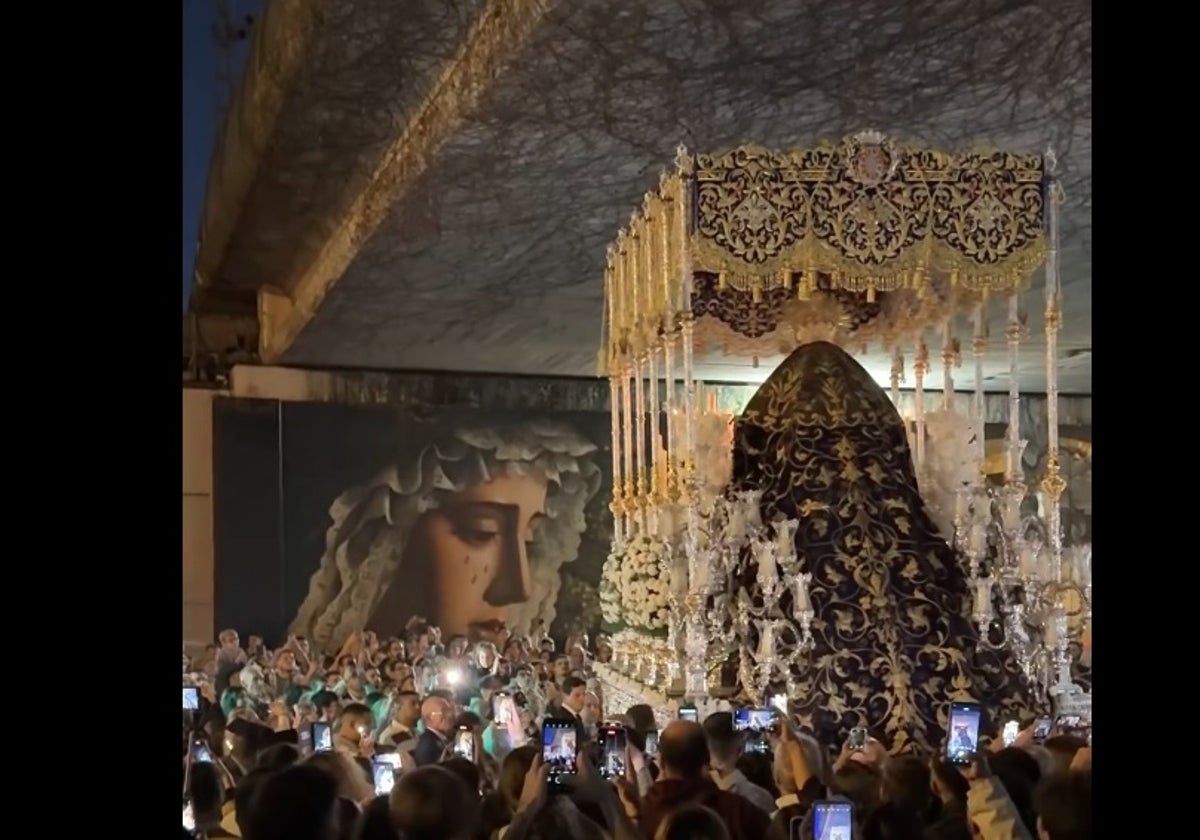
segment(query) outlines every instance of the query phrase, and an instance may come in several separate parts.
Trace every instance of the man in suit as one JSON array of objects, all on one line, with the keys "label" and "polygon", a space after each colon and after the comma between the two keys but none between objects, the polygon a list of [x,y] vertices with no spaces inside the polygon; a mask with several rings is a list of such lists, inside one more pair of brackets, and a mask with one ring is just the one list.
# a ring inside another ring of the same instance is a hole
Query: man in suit
[{"label": "man in suit", "polygon": [[449,702],[441,696],[432,695],[426,698],[421,706],[421,717],[424,724],[424,731],[417,740],[412,756],[417,766],[439,763],[445,753],[454,723],[453,711]]},{"label": "man in suit", "polygon": [[586,702],[587,692],[585,680],[573,675],[564,678],[561,683],[561,699],[556,703],[550,704],[549,709],[552,717],[573,719],[582,727],[581,716]]}]

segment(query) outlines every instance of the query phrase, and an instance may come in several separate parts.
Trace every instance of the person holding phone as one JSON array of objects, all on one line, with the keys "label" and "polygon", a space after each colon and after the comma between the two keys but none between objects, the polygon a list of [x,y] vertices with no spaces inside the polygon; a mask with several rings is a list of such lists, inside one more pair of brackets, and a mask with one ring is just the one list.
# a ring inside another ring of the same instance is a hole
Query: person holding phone
[{"label": "person holding phone", "polygon": [[741,755],[747,735],[735,729],[734,716],[729,712],[716,712],[705,719],[703,727],[707,740],[713,777],[719,788],[742,796],[768,814],[776,811],[775,798],[765,789],[751,782],[736,766]]},{"label": "person holding phone", "polygon": [[1028,838],[1029,833],[1017,808],[1003,786],[993,777],[986,750],[958,757],[958,764],[952,764],[946,759],[945,766],[955,768],[968,783],[966,799],[967,805],[967,821],[977,827],[981,837]]},{"label": "person holding phone", "polygon": [[629,809],[637,815],[637,822],[644,836],[653,836],[668,814],[686,804],[704,805],[717,812],[729,830],[731,840],[760,840],[765,837],[770,823],[768,814],[744,798],[732,792],[721,790],[707,773],[710,756],[704,729],[696,722],[678,720],[671,722],[659,735],[659,756],[662,773],[638,803],[627,801],[632,794],[627,784],[621,788]]},{"label": "person holding phone", "polygon": [[370,708],[360,703],[350,703],[345,706],[334,725],[333,747],[335,751],[344,753],[353,757],[372,758],[374,754],[374,744],[370,736],[373,718]]},{"label": "person holding phone", "polygon": [[828,798],[828,791],[821,780],[824,776],[826,764],[822,747],[810,736],[795,732],[787,722],[782,722],[774,756],[774,775],[781,794],[775,803],[777,809],[772,817],[772,827],[770,837],[788,838],[792,820],[798,818],[803,819],[815,803]]}]

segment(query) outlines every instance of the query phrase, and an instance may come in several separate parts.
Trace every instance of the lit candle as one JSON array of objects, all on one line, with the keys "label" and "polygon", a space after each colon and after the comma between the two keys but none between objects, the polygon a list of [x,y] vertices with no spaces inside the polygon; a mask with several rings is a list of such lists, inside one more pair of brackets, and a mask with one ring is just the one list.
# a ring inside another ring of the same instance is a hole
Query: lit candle
[{"label": "lit candle", "polygon": [[730,512],[730,517],[727,526],[727,532],[729,541],[735,543],[739,543],[745,533],[746,527],[745,516],[741,505],[735,505]]},{"label": "lit candle", "polygon": [[758,658],[759,662],[770,662],[773,658],[773,628],[773,624],[769,621],[765,621],[760,627],[761,634],[760,638]]},{"label": "lit candle", "polygon": [[797,612],[810,611],[812,608],[808,590],[808,584],[811,579],[811,573],[805,573],[796,575],[794,583],[794,597],[795,603],[794,607]]},{"label": "lit candle", "polygon": [[746,512],[747,524],[751,527],[758,527],[762,525],[760,507],[761,491],[748,491],[745,495]]},{"label": "lit candle", "polygon": [[777,579],[778,573],[771,543],[755,539],[753,545],[753,549],[758,566],[758,573],[757,578],[760,585],[764,588],[771,588]]},{"label": "lit candle", "polygon": [[1020,508],[1021,500],[1013,494],[1009,494],[1001,507],[1004,527],[1006,531],[1011,532],[1015,531],[1020,527],[1021,513]]},{"label": "lit candle", "polygon": [[973,555],[980,556],[987,552],[987,541],[986,526],[982,523],[977,522],[972,527],[970,533],[970,550]]},{"label": "lit candle", "polygon": [[1039,554],[1039,559],[1038,578],[1043,582],[1050,582],[1054,580],[1053,567],[1053,562],[1051,552],[1044,548]]},{"label": "lit candle", "polygon": [[777,542],[777,553],[780,558],[789,558],[794,555],[795,545],[795,533],[798,526],[798,521],[794,519],[786,519],[774,523]]},{"label": "lit candle", "polygon": [[977,615],[987,616],[991,614],[991,580],[981,580],[976,583],[976,588],[975,611]]},{"label": "lit candle", "polygon": [[1029,579],[1037,577],[1039,570],[1039,564],[1038,551],[1035,547],[1028,545],[1022,545],[1019,552],[1019,572],[1021,577]]}]

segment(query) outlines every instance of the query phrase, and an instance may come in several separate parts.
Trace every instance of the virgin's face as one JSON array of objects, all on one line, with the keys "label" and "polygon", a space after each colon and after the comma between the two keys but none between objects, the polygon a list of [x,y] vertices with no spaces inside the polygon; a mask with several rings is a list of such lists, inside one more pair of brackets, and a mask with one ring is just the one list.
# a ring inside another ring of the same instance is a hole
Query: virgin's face
[{"label": "virgin's face", "polygon": [[476,485],[447,499],[438,510],[429,512],[421,521],[431,556],[427,559],[433,572],[438,624],[445,633],[467,633],[471,624],[507,620],[510,605],[523,603],[530,598],[530,574],[528,552],[537,518],[544,514],[547,489],[545,478],[536,476],[501,476],[488,483]]}]

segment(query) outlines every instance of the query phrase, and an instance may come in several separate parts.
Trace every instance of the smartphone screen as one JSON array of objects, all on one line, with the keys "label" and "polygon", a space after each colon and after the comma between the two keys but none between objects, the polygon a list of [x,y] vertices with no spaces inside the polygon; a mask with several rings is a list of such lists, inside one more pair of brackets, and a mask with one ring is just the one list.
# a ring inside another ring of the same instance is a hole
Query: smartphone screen
[{"label": "smartphone screen", "polygon": [[734,730],[749,730],[760,732],[769,730],[774,720],[775,714],[774,710],[769,708],[738,708],[734,714]]},{"label": "smartphone screen", "polygon": [[853,806],[850,802],[830,801],[813,803],[813,840],[851,840],[852,836],[853,814]]},{"label": "smartphone screen", "polygon": [[1034,740],[1038,742],[1043,741],[1050,736],[1052,725],[1052,720],[1048,717],[1043,717],[1037,719],[1034,725],[1033,736]]},{"label": "smartphone screen", "polygon": [[678,720],[698,721],[698,711],[695,706],[689,706],[681,706],[678,711]]},{"label": "smartphone screen", "polygon": [[548,772],[548,779],[553,783],[557,782],[562,776],[575,774],[578,748],[576,727],[573,720],[548,718],[544,721],[542,727],[542,761]]},{"label": "smartphone screen", "polygon": [[1086,739],[1090,738],[1090,726],[1078,715],[1060,715],[1055,722],[1055,728],[1059,734],[1072,735]]},{"label": "smartphone screen", "polygon": [[182,815],[182,826],[187,832],[195,832],[195,822],[192,802],[188,798],[183,802]]},{"label": "smartphone screen", "polygon": [[848,740],[848,745],[851,750],[861,750],[865,748],[868,738],[868,733],[866,729],[862,727],[856,727],[851,729]]},{"label": "smartphone screen", "polygon": [[978,738],[982,715],[982,707],[975,703],[956,703],[950,705],[946,758],[950,763],[964,766],[970,763],[970,755],[978,750]]},{"label": "smartphone screen", "polygon": [[744,745],[743,752],[746,754],[770,754],[770,746],[768,740],[763,735],[756,735],[747,739]]},{"label": "smartphone screen", "polygon": [[510,695],[506,692],[496,692],[493,696],[493,717],[494,723],[498,726],[506,726],[510,724],[512,720],[512,704]]},{"label": "smartphone screen", "polygon": [[312,736],[311,728],[305,727],[297,731],[297,746],[302,756],[306,756],[311,755],[313,751]]},{"label": "smartphone screen", "polygon": [[1005,723],[1002,733],[1002,740],[1005,747],[1011,746],[1015,743],[1019,733],[1019,723],[1015,720],[1010,720]]},{"label": "smartphone screen", "polygon": [[311,738],[312,748],[315,753],[329,752],[332,751],[332,738],[330,724],[326,722],[316,722],[311,725]]},{"label": "smartphone screen", "polygon": [[193,763],[213,763],[213,757],[210,749],[207,743],[201,739],[196,739],[192,741],[191,754]]},{"label": "smartphone screen", "polygon": [[473,762],[475,761],[475,747],[474,734],[469,727],[461,726],[456,730],[454,738],[453,753],[457,756],[461,757]]},{"label": "smartphone screen", "polygon": [[195,711],[199,710],[199,692],[196,686],[182,686],[182,709],[186,711]]},{"label": "smartphone screen", "polygon": [[396,767],[389,761],[382,761],[377,759],[372,762],[372,767],[375,795],[380,796],[389,795],[395,783]]},{"label": "smartphone screen", "polygon": [[601,764],[600,770],[602,777],[609,780],[623,778],[625,770],[626,732],[621,726],[609,726],[600,732]]},{"label": "smartphone screen", "polygon": [[658,744],[659,734],[657,730],[648,730],[645,736],[645,745],[644,756],[649,757],[657,756],[658,751]]}]

